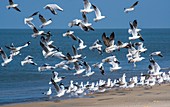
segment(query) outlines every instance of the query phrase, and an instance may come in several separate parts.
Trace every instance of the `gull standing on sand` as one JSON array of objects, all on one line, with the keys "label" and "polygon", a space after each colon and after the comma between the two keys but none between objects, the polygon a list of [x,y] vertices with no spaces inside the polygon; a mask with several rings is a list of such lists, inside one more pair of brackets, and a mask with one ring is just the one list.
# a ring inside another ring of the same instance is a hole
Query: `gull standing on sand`
[{"label": "gull standing on sand", "polygon": [[56,4],[46,4],[48,5],[44,6],[44,9],[49,9],[50,10],[52,14],[57,15],[57,12],[54,10],[56,9],[60,11],[63,11],[63,9],[59,6]]},{"label": "gull standing on sand", "polygon": [[51,18],[48,20],[47,20],[40,14],[39,13],[39,18],[42,23],[42,25],[40,25],[40,28],[42,28],[52,23],[52,19]]},{"label": "gull standing on sand", "polygon": [[135,2],[134,4],[128,8],[124,8],[124,12],[126,13],[130,12],[134,10],[136,5],[137,5],[139,1]]},{"label": "gull standing on sand", "polygon": [[11,54],[10,53],[9,58],[1,47],[0,49],[0,53],[4,62],[0,64],[3,66],[5,66],[13,60],[13,55]]},{"label": "gull standing on sand", "polygon": [[83,0],[84,5],[84,9],[81,9],[80,12],[85,13],[89,13],[95,10],[93,9],[91,9],[91,2],[90,4],[89,0]]},{"label": "gull standing on sand", "polygon": [[48,91],[41,94],[43,94],[49,96],[52,94],[52,90],[50,86],[48,90]]},{"label": "gull standing on sand", "polygon": [[21,65],[24,66],[26,64],[38,65],[33,61],[33,57],[29,55],[26,57],[25,58],[22,62],[21,60]]},{"label": "gull standing on sand", "polygon": [[92,3],[92,6],[95,12],[96,18],[92,19],[96,22],[105,18],[106,17],[101,15],[101,11],[94,5]]},{"label": "gull standing on sand", "polygon": [[9,5],[6,6],[7,9],[13,8],[14,9],[20,12],[22,11],[18,8],[18,4],[13,4],[15,3],[11,0],[9,0]]}]

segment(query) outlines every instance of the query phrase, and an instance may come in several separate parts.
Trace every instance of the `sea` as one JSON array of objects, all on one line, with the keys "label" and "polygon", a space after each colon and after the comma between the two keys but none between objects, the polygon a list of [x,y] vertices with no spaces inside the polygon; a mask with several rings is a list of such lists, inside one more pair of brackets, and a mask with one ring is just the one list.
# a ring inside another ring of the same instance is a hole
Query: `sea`
[{"label": "sea", "polygon": [[[17,103],[34,102],[41,101],[49,101],[54,99],[50,99],[42,93],[47,91],[49,87],[52,87],[53,92],[51,96],[55,96],[56,92],[53,86],[48,84],[52,75],[52,71],[47,71],[39,72],[38,67],[46,63],[51,64],[49,65],[54,65],[62,61],[61,59],[54,57],[44,58],[42,54],[42,49],[40,45],[40,36],[36,38],[31,37],[33,32],[29,29],[0,29],[0,47],[6,52],[7,56],[11,53],[5,46],[10,46],[13,42],[14,46],[19,46],[23,45],[30,40],[31,44],[27,47],[22,49],[20,55],[14,57],[13,61],[11,61],[8,65],[4,67],[0,66],[0,105],[10,104]],[[101,75],[100,71],[97,69],[92,67],[92,69],[96,73],[90,77],[82,77],[82,75],[72,75],[76,72],[74,70],[68,71],[59,68],[54,70],[58,72],[59,76],[63,76],[67,77],[61,82],[66,86],[68,86],[71,80],[78,83],[82,82],[86,83],[87,81],[92,82],[96,82],[101,79],[106,81],[109,77],[113,80],[121,77],[126,72],[126,80],[129,81],[129,78],[133,76],[137,76],[139,77],[141,73],[147,73],[148,69],[149,61],[150,57],[149,54],[156,51],[161,51],[163,55],[163,58],[156,56],[154,57],[155,61],[160,65],[161,69],[162,67],[161,71],[168,72],[170,67],[170,29],[160,29],[142,29],[141,33],[143,37],[144,41],[144,45],[148,50],[140,55],[146,58],[140,62],[136,62],[136,67],[134,67],[133,63],[129,63],[126,57],[127,49],[122,49],[119,51],[115,51],[109,54],[104,52],[101,56],[96,50],[93,51],[89,50],[89,46],[90,46],[98,39],[102,41],[102,33],[103,35],[104,31],[108,37],[113,31],[115,34],[115,44],[119,40],[123,42],[129,42],[128,37],[132,35],[128,34],[128,29],[96,29],[93,31],[85,32],[79,29],[72,29],[75,35],[82,39],[87,46],[85,49],[77,51],[80,54],[87,57],[83,60],[87,62],[91,67],[91,65],[101,61],[102,59],[112,55],[116,56],[120,63],[121,69],[114,72],[110,72],[109,67],[111,67],[109,64],[105,63],[104,66],[105,71],[105,75]],[[58,47],[63,54],[67,54],[68,52],[73,55],[72,49],[72,45],[78,46],[78,41],[74,41],[68,37],[64,37],[61,35],[67,31],[66,29],[44,29],[44,32],[51,31],[52,35],[51,40],[55,41],[53,44]],[[34,62],[36,62],[37,66],[27,64],[27,65],[21,67],[21,61],[28,55],[34,56]],[[66,95],[60,98],[54,97],[55,100],[63,100],[68,99],[73,97]],[[132,40],[131,43],[140,42],[140,40]],[[4,62],[0,56],[0,63]],[[103,46],[103,50],[106,48],[102,42]],[[68,66],[73,67],[73,65],[71,64]]]}]

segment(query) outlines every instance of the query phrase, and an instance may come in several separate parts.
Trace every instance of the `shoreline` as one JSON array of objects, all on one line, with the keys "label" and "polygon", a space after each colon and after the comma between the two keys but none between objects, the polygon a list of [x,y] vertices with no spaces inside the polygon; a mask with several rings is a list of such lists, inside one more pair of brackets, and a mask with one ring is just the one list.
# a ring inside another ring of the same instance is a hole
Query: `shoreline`
[{"label": "shoreline", "polygon": [[112,107],[161,107],[169,107],[170,103],[170,84],[168,83],[169,84],[156,85],[153,87],[149,89],[150,88],[147,89],[143,87],[136,87],[131,90],[132,89],[112,89],[107,91],[103,93],[98,93],[87,95],[90,98],[76,98],[64,100],[48,101],[33,102],[29,102],[13,104],[9,104],[0,106],[1,107],[43,107],[78,107],[82,106],[87,107],[105,107],[103,106]]}]

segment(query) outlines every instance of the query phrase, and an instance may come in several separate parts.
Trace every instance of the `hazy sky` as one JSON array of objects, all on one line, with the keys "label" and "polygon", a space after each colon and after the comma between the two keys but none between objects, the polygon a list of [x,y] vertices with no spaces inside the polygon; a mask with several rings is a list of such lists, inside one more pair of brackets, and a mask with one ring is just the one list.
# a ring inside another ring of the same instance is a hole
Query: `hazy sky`
[{"label": "hazy sky", "polygon": [[[139,28],[170,28],[170,0],[139,0],[139,4],[136,7],[134,11],[127,14],[123,12],[125,7],[129,7],[130,6],[135,2],[138,0],[89,0],[91,3],[95,5],[101,10],[102,14],[106,16],[106,18],[98,22],[93,22],[93,18],[95,17],[94,12],[88,14],[87,17],[89,18],[89,22],[91,22],[92,23],[94,28],[129,28],[129,21],[134,21],[132,20],[137,19]],[[74,19],[77,18],[81,19],[82,17],[80,11],[83,7],[83,0],[14,0],[15,3],[19,4],[19,8],[22,12],[18,12],[13,9],[8,10],[7,8],[6,10],[6,5],[8,5],[8,0],[1,0],[0,3],[0,28],[29,28],[28,26],[24,24],[24,18],[28,16],[37,11],[38,11],[47,19],[52,18],[53,22],[52,24],[46,27],[47,28],[52,28],[56,29],[69,28],[68,23]],[[63,12],[57,11],[59,13],[56,15],[54,15],[48,10],[43,9],[44,5],[51,3],[55,3],[57,4],[65,10]],[[36,17],[34,17],[33,23],[38,27],[41,25],[40,21],[37,15]]]}]

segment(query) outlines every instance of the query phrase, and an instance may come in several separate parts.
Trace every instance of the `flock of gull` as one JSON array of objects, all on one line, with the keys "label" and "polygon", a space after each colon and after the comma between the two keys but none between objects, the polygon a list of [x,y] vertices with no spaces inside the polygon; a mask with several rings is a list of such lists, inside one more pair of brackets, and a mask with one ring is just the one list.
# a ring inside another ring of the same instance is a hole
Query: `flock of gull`
[{"label": "flock of gull", "polygon": [[[157,84],[161,84],[170,81],[170,72],[166,73],[164,72],[160,72],[161,68],[157,62],[152,58],[158,56],[163,57],[160,51],[156,51],[150,54],[149,64],[148,69],[148,73],[146,74],[141,73],[141,75],[139,78],[136,76],[131,77],[127,83],[126,78],[126,74],[124,73],[121,78],[116,79],[112,79],[108,78],[107,81],[103,80],[96,81],[91,83],[88,80],[86,84],[82,82],[80,84],[70,79],[70,85],[66,87],[62,82],[63,79],[65,79],[65,76],[59,76],[59,74],[56,70],[59,68],[70,71],[70,70],[75,71],[72,75],[78,75],[84,77],[91,77],[95,72],[91,69],[98,69],[101,75],[105,75],[104,64],[111,64],[110,72],[114,72],[122,69],[119,61],[113,53],[122,49],[127,49],[127,54],[126,56],[129,63],[133,63],[136,68],[136,63],[141,61],[146,58],[141,55],[148,49],[144,45],[144,40],[141,34],[141,29],[138,28],[137,20],[134,20],[129,23],[130,27],[128,30],[129,35],[131,35],[128,42],[124,42],[120,41],[115,42],[115,34],[113,31],[108,37],[104,31],[102,35],[102,40],[98,39],[89,47],[89,50],[96,50],[99,52],[95,54],[113,54],[107,57],[96,63],[92,65],[85,61],[87,56],[83,56],[79,52],[88,47],[81,38],[77,36],[75,36],[74,31],[69,30],[63,33],[62,37],[68,37],[72,41],[78,41],[79,46],[72,45],[73,55],[70,51],[66,54],[63,54],[58,47],[53,44],[55,42],[50,39],[52,35],[50,31],[46,32],[42,29],[51,24],[53,20],[51,19],[47,19],[38,11],[32,14],[24,19],[24,24],[28,25],[33,31],[32,37],[36,39],[40,37],[40,46],[42,50],[42,54],[44,58],[53,57],[58,57],[61,61],[53,66],[46,63],[41,65],[42,66],[37,67],[39,72],[46,71],[52,71],[52,76],[49,82],[49,91],[42,93],[50,97],[52,93],[51,85],[53,85],[57,93],[56,96],[60,97],[66,94],[76,95],[85,95],[89,93],[98,92],[103,92],[109,89],[114,88],[129,88],[131,89],[136,86],[144,86],[151,87]],[[96,30],[92,27],[92,23],[88,22],[87,14],[94,13],[96,17],[92,20],[99,23],[106,17],[102,15],[101,11],[95,4],[91,4],[88,0],[83,0],[84,8],[79,11],[82,15],[82,19],[75,19],[71,21],[67,24],[70,28],[74,27],[78,27],[85,32],[88,32]],[[16,47],[13,43],[9,46],[4,46],[11,51],[8,57],[1,46],[0,53],[2,57],[3,61],[1,64],[3,66],[7,66],[13,60],[15,56],[21,55],[21,50],[28,47],[32,43],[29,41],[24,44],[24,45]],[[50,11],[52,15],[58,15],[57,11],[64,11],[61,7],[56,4],[48,4],[43,7]],[[39,66],[32,60],[34,60],[33,56],[28,55],[27,57],[20,62],[23,67],[26,64],[31,64],[35,66]],[[18,8],[18,4],[16,4],[11,0],[9,0],[9,4],[6,9],[12,8],[20,12],[22,11]],[[37,14],[42,24],[38,26],[41,28],[41,31],[34,25],[33,20]],[[138,1],[128,8],[124,8],[125,15],[126,14],[134,10],[139,1]],[[133,43],[133,41],[138,39],[140,42]],[[73,64],[73,67],[69,66]]]}]

